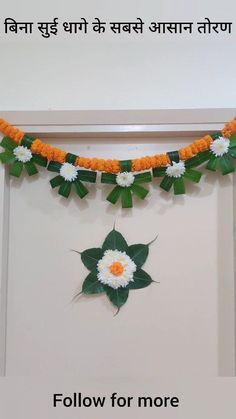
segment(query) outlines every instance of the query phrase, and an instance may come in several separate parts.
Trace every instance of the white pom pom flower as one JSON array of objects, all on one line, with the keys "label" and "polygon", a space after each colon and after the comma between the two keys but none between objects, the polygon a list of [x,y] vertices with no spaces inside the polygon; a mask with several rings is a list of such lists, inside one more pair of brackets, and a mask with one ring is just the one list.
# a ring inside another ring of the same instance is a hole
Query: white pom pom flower
[{"label": "white pom pom flower", "polygon": [[60,175],[67,181],[71,182],[75,180],[77,178],[78,174],[77,170],[78,170],[73,164],[69,163],[65,162],[67,163],[62,164],[61,168],[60,169]]},{"label": "white pom pom flower", "polygon": [[210,148],[212,152],[216,157],[220,157],[228,153],[230,142],[227,138],[221,137],[217,138],[219,139],[214,140],[210,146]]},{"label": "white pom pom flower", "polygon": [[185,165],[183,161],[179,161],[178,163],[176,162],[172,162],[172,165],[169,165],[166,170],[166,175],[170,177],[179,178],[183,175],[184,175],[186,168],[185,170]]},{"label": "white pom pom flower", "polygon": [[17,146],[13,151],[13,153],[18,161],[24,163],[25,163],[29,162],[32,158],[32,153],[27,147],[23,146]]},{"label": "white pom pom flower", "polygon": [[135,177],[131,172],[121,172],[123,173],[119,173],[116,177],[116,182],[119,186],[124,187],[128,187],[132,185],[134,183]]},{"label": "white pom pom flower", "polygon": [[121,287],[125,288],[129,283],[134,281],[133,275],[136,270],[136,265],[126,253],[116,250],[106,250],[103,257],[99,260],[97,265],[98,273],[98,280],[102,283],[109,286],[114,289]]}]

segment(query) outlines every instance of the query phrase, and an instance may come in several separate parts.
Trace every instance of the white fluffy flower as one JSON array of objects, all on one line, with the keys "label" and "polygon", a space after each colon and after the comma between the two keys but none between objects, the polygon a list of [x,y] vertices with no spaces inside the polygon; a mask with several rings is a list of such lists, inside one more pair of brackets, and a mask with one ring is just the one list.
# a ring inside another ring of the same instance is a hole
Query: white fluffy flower
[{"label": "white fluffy flower", "polygon": [[130,172],[121,172],[123,173],[119,173],[116,177],[116,181],[119,186],[124,187],[128,187],[132,185],[135,179],[134,175]]},{"label": "white fluffy flower", "polygon": [[61,168],[60,169],[60,174],[66,181],[70,181],[71,182],[75,180],[77,178],[78,174],[77,169],[73,164],[69,163],[65,162],[67,163],[62,164]]},{"label": "white fluffy flower", "polygon": [[213,154],[217,157],[218,157],[222,156],[228,152],[230,142],[227,138],[221,137],[217,138],[219,139],[214,140],[210,146],[210,148]]},{"label": "white fluffy flower", "polygon": [[23,146],[17,146],[13,151],[14,154],[17,160],[23,163],[25,163],[29,162],[32,158],[32,154],[30,150],[27,147]]},{"label": "white fluffy flower", "polygon": [[97,266],[98,270],[98,280],[102,283],[108,285],[114,289],[118,289],[120,287],[126,287],[129,283],[134,281],[133,275],[136,270],[136,265],[126,253],[116,250],[107,250],[102,258],[98,262]]},{"label": "white fluffy flower", "polygon": [[178,178],[182,176],[185,172],[185,165],[183,161],[181,161],[177,163],[176,162],[172,162],[172,165],[169,165],[166,170],[166,175],[170,177]]}]

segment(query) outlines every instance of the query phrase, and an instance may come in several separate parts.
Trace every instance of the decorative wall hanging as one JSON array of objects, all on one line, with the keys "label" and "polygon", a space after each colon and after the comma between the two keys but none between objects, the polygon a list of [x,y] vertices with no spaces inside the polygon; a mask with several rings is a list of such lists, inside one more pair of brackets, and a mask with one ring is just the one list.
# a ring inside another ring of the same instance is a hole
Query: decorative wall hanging
[{"label": "decorative wall hanging", "polygon": [[153,281],[151,277],[142,268],[149,254],[149,247],[156,239],[147,244],[136,244],[129,246],[122,234],[116,231],[114,226],[112,231],[106,237],[101,248],[94,248],[88,249],[82,252],[74,251],[81,255],[81,260],[85,266],[90,272],[83,282],[82,291],[73,298],[75,298],[82,294],[87,295],[91,295],[105,293],[113,305],[118,309],[116,315],[120,309],[126,302],[128,298],[130,290],[134,290],[144,288],[150,285]]},{"label": "decorative wall hanging", "polygon": [[72,154],[49,145],[39,139],[30,137],[4,120],[0,119],[0,132],[7,136],[2,139],[1,146],[6,150],[0,154],[0,161],[8,165],[12,176],[19,177],[24,168],[30,177],[38,173],[37,164],[57,174],[50,182],[52,188],[58,187],[58,193],[67,199],[73,189],[80,198],[84,198],[89,193],[83,182],[95,183],[97,178],[97,172],[102,172],[101,183],[113,185],[107,199],[110,203],[115,204],[120,200],[123,208],[131,208],[133,204],[132,196],[134,195],[143,200],[148,195],[148,189],[143,185],[151,182],[153,177],[162,178],[160,185],[162,189],[169,192],[173,186],[174,195],[185,194],[185,181],[199,182],[202,175],[196,168],[206,162],[206,169],[213,171],[220,170],[223,175],[229,174],[235,170],[233,161],[236,157],[236,119],[226,124],[220,132],[205,136],[192,142],[190,145],[179,150],[157,155],[119,161],[94,158],[88,158]]}]

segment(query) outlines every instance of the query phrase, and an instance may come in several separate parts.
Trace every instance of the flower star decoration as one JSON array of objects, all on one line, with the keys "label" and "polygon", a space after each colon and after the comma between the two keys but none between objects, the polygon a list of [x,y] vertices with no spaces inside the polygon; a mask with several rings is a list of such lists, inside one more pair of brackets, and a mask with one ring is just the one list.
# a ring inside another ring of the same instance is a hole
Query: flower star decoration
[{"label": "flower star decoration", "polygon": [[101,179],[101,183],[112,184],[116,185],[114,189],[110,192],[106,199],[112,204],[116,204],[119,198],[121,199],[122,208],[132,208],[133,206],[132,193],[141,199],[144,200],[149,191],[139,184],[152,182],[152,177],[150,172],[145,172],[138,174],[133,174],[131,171],[131,160],[125,161],[120,161],[122,172],[116,175],[111,173],[102,173]]},{"label": "flower star decoration", "polygon": [[51,161],[48,166],[49,171],[60,173],[50,181],[52,188],[59,187],[58,193],[63,197],[68,198],[70,194],[73,184],[77,194],[80,198],[84,198],[88,194],[88,189],[83,185],[82,181],[93,183],[97,182],[96,181],[96,172],[88,170],[79,170],[75,165],[76,156],[72,154],[68,153],[66,157],[66,162],[62,163]]},{"label": "flower star decoration", "polygon": [[94,248],[88,249],[82,252],[76,252],[80,254],[82,262],[90,272],[83,282],[82,291],[73,298],[75,298],[82,294],[86,295],[106,293],[108,298],[114,306],[118,309],[117,314],[122,306],[126,303],[130,290],[140,289],[149,286],[153,281],[149,274],[145,272],[142,268],[149,254],[149,247],[156,239],[147,244],[134,244],[129,247],[123,235],[114,229],[107,235],[101,248]]},{"label": "flower star decoration", "polygon": [[10,167],[9,174],[19,178],[24,168],[25,168],[29,176],[39,173],[35,164],[45,167],[47,166],[47,159],[39,155],[32,153],[30,149],[31,141],[30,137],[24,136],[21,145],[19,146],[10,138],[4,137],[0,144],[5,150],[4,152],[0,153],[0,161],[9,165]]},{"label": "flower star decoration", "polygon": [[210,147],[209,155],[209,159],[208,163],[206,167],[208,170],[215,171],[219,168],[222,174],[225,175],[230,173],[234,171],[234,166],[230,158],[236,158],[236,136],[232,136],[230,139],[217,135],[213,136],[213,141]]}]

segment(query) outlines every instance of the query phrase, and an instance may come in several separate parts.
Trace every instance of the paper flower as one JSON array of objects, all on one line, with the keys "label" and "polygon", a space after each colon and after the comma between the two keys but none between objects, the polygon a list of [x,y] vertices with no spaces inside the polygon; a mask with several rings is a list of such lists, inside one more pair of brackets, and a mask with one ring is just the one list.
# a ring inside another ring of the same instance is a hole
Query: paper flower
[{"label": "paper flower", "polygon": [[136,244],[129,246],[123,236],[114,228],[107,236],[101,248],[91,248],[80,253],[82,262],[90,272],[83,282],[82,291],[74,297],[76,297],[81,294],[88,295],[105,293],[113,305],[119,310],[126,302],[128,298],[130,290],[140,289],[149,286],[153,281],[149,274],[141,269],[149,254],[149,247],[153,241],[147,244]]},{"label": "paper flower", "polygon": [[226,138],[217,135],[213,137],[213,141],[210,147],[209,156],[208,162],[206,167],[208,170],[215,171],[219,169],[223,175],[230,174],[228,173],[234,172],[234,165],[231,158],[236,158],[236,137],[235,135],[230,138],[230,140]]},{"label": "paper flower", "polygon": [[83,185],[82,181],[93,183],[97,182],[96,181],[96,172],[88,170],[80,170],[70,162],[66,162],[62,164],[51,160],[48,166],[48,170],[54,172],[58,173],[58,175],[49,181],[53,189],[54,188],[59,187],[58,193],[63,197],[68,198],[70,194],[72,189],[72,185],[74,185],[74,188],[77,194],[80,198],[84,198],[88,193],[88,189]]},{"label": "paper flower", "polygon": [[140,199],[144,200],[149,191],[139,184],[152,182],[152,177],[150,172],[145,172],[138,174],[134,174],[130,172],[122,172],[117,175],[109,173],[102,173],[101,182],[103,183],[116,185],[115,187],[106,198],[111,204],[116,204],[120,197],[121,199],[122,208],[132,208],[133,206],[132,194],[137,195]]},{"label": "paper flower", "polygon": [[35,154],[31,152],[30,148],[24,145],[17,145],[17,143],[8,137],[4,137],[0,144],[5,150],[4,152],[0,153],[0,161],[9,165],[11,170],[9,172],[11,176],[20,177],[24,167],[29,176],[31,176],[39,172],[37,169],[36,164],[45,167],[47,166],[47,159],[39,155]]}]

